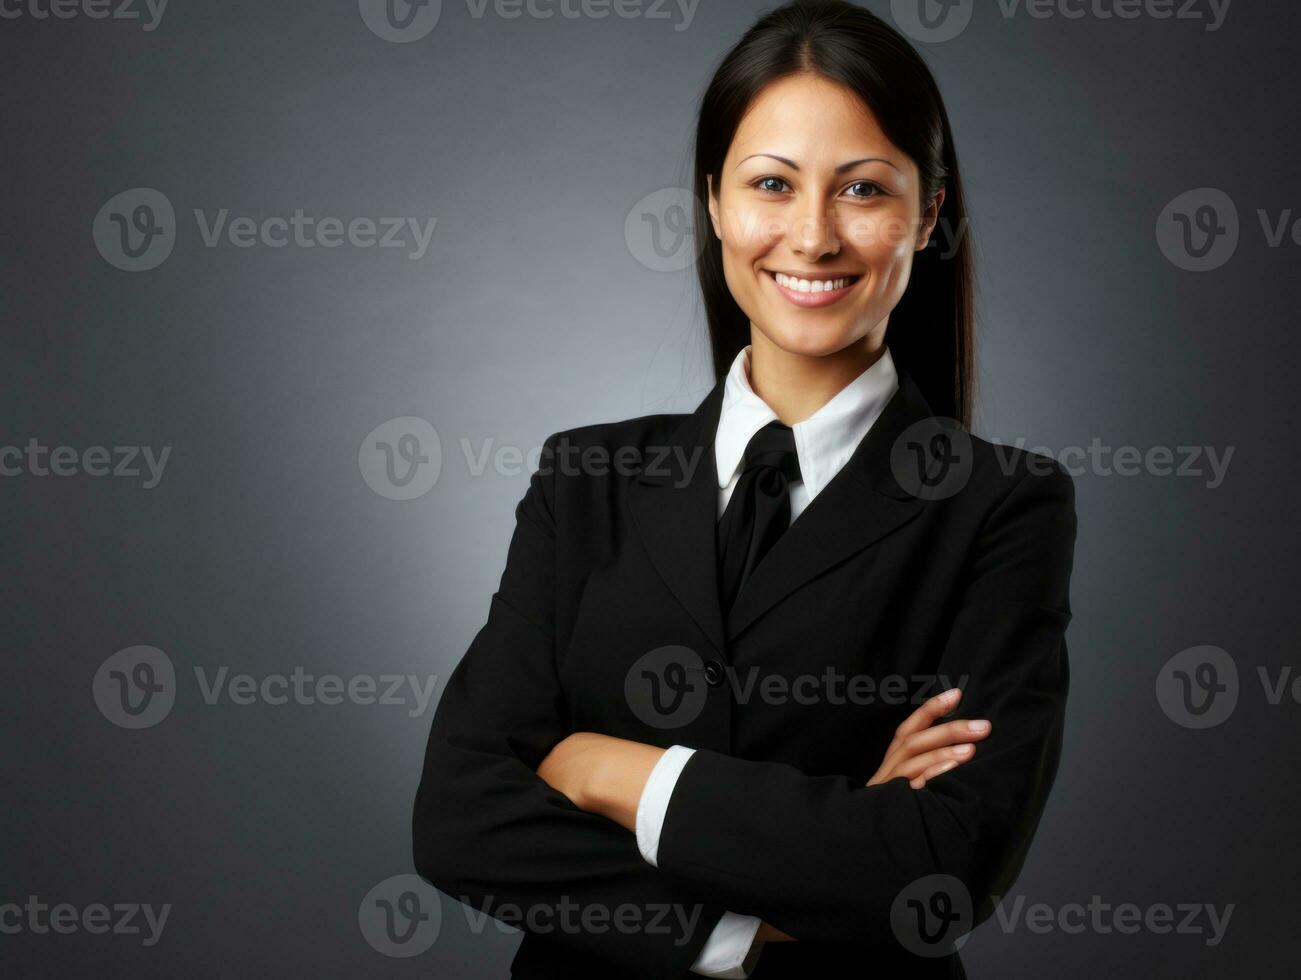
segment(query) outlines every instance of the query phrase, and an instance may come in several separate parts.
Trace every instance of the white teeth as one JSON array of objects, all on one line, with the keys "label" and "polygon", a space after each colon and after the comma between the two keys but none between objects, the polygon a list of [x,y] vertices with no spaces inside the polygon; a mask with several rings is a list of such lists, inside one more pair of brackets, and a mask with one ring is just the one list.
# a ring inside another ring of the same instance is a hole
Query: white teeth
[{"label": "white teeth", "polygon": [[833,280],[811,280],[795,278],[782,273],[775,273],[775,280],[784,287],[804,293],[817,293],[836,290],[844,288],[851,283],[851,277],[845,277]]}]

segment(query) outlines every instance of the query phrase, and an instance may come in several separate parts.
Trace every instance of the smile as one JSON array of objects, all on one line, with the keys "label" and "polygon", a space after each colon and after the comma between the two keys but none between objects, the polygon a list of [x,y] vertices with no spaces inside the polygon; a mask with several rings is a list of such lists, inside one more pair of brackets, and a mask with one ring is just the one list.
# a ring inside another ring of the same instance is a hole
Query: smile
[{"label": "smile", "polygon": [[791,302],[802,307],[822,307],[836,302],[848,294],[861,278],[860,276],[847,276],[830,279],[805,279],[778,272],[769,272],[768,275],[774,282],[781,293]]}]

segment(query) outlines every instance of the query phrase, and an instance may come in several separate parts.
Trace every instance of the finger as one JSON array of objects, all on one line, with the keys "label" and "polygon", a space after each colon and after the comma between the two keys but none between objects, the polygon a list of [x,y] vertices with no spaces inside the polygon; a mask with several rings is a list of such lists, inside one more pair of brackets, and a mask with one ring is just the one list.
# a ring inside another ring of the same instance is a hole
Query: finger
[{"label": "finger", "polygon": [[961,699],[962,691],[958,688],[951,688],[929,699],[905,719],[896,730],[895,740],[899,741],[917,732],[928,729],[936,721],[953,710]]},{"label": "finger", "polygon": [[991,723],[983,718],[972,720],[954,720],[911,735],[897,749],[909,757],[915,756],[939,747],[980,741],[988,737],[992,729]]},{"label": "finger", "polygon": [[918,790],[922,788],[932,779],[958,766],[960,762],[956,760],[949,760],[938,764],[929,768],[919,776],[910,781],[910,785],[913,789]]},{"label": "finger", "polygon": [[968,761],[974,756],[976,748],[972,743],[943,747],[906,760],[893,768],[891,777],[903,777],[912,779],[923,774],[929,769],[946,761],[963,762]]},{"label": "finger", "polygon": [[961,743],[956,745],[942,746],[926,752],[899,759],[889,766],[883,765],[866,785],[876,785],[900,777],[914,780],[924,775],[927,770],[949,764],[956,765],[969,760],[974,756],[975,746],[970,743]]},{"label": "finger", "polygon": [[900,742],[892,743],[882,764],[886,768],[896,769],[905,762],[934,749],[949,745],[980,741],[988,736],[992,730],[992,725],[987,720],[955,720],[909,736]]}]

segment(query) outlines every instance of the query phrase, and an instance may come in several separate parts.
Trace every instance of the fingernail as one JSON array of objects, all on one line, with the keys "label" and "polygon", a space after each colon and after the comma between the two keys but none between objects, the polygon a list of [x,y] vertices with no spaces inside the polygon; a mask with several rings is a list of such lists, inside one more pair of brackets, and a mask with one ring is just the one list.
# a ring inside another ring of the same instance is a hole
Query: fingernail
[{"label": "fingernail", "polygon": [[953,701],[960,695],[961,691],[957,688],[952,688],[940,694],[940,698],[945,701]]},{"label": "fingernail", "polygon": [[974,750],[973,746],[969,744],[965,744],[958,746],[953,750],[956,755],[965,756],[970,755]]},{"label": "fingernail", "polygon": [[990,723],[985,720],[977,720],[968,722],[968,730],[974,733],[982,733],[987,732],[990,728]]}]

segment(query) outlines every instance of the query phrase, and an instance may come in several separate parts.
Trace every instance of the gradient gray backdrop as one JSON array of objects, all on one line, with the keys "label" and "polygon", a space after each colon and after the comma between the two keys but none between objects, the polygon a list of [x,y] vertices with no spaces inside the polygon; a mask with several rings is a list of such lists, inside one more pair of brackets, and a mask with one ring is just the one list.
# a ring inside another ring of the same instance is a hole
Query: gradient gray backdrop
[{"label": "gradient gray backdrop", "polygon": [[[7,976],[505,976],[518,937],[473,931],[449,900],[438,942],[417,958],[388,958],[370,947],[357,924],[361,899],[384,878],[410,871],[409,816],[432,706],[206,703],[193,672],[435,675],[442,681],[485,618],[528,472],[497,465],[475,476],[461,446],[530,450],[566,426],[694,407],[711,386],[692,271],[652,270],[624,226],[646,194],[686,183],[694,106],[716,62],[767,3],[701,1],[693,16],[637,17],[511,17],[448,0],[428,37],[392,44],[368,28],[355,1],[172,0],[152,31],[139,20],[34,17],[28,0],[6,0],[0,24],[0,446],[171,446],[163,479],[19,474],[0,477],[0,618],[4,648],[0,902],[172,904],[161,942],[146,948],[137,935],[0,933],[0,972]],[[980,258],[980,434],[1035,446],[1213,446],[1234,455],[1219,487],[1203,478],[1089,471],[1076,477],[1080,529],[1073,586],[1069,733],[1056,788],[1016,892],[1027,903],[1204,903],[1235,908],[1218,947],[1201,935],[981,928],[963,951],[972,977],[1229,976],[1288,970],[1297,921],[1298,703],[1270,704],[1257,674],[1300,665],[1295,568],[1297,243],[1270,244],[1259,219],[1301,208],[1296,6],[1239,0],[1218,29],[1184,18],[1036,17],[982,0],[959,37],[920,46],[939,77],[956,130]],[[401,249],[205,246],[192,212],[437,219],[429,251],[417,260]],[[160,190],[177,211],[176,249],[157,269],[121,272],[98,252],[91,225],[106,201],[138,186]],[[389,500],[363,480],[357,452],[375,426],[402,415],[427,419],[442,439],[442,471],[431,491],[411,501]],[[137,644],[161,648],[177,669],[176,705],[162,722],[139,731],[112,724],[92,697],[97,670],[115,652]],[[1167,660],[1200,644],[1224,648],[1240,674],[1237,710],[1216,727],[1195,731],[1168,718],[1155,696]],[[1221,189],[1241,217],[1237,252],[1216,270],[1189,272],[1162,254],[1157,217],[1182,193]]]}]

